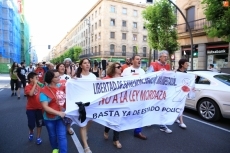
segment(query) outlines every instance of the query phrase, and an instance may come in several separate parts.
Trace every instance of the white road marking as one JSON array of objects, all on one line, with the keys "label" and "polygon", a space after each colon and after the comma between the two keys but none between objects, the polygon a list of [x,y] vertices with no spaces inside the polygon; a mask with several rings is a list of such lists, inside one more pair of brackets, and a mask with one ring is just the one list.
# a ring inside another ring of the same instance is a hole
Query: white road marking
[{"label": "white road marking", "polygon": [[[75,131],[73,135],[71,135],[71,136],[76,147],[79,153],[84,153],[84,150],[78,138],[75,133]],[[230,130],[217,126],[211,124],[197,119],[184,115],[183,116],[185,117],[198,122],[208,125],[221,130],[225,131],[230,133]],[[0,89],[0,91],[2,90],[4,89]],[[72,128],[70,129],[74,131]]]},{"label": "white road marking", "polygon": [[230,133],[230,130],[217,126],[214,125],[200,120],[194,118],[184,115],[183,116],[185,117],[198,122],[208,125],[221,130],[225,131]]},{"label": "white road marking", "polygon": [[[76,137],[75,131],[73,135],[71,135],[71,136],[77,149],[79,153],[84,153],[84,150],[77,136]],[[71,130],[73,131],[72,127]]]}]

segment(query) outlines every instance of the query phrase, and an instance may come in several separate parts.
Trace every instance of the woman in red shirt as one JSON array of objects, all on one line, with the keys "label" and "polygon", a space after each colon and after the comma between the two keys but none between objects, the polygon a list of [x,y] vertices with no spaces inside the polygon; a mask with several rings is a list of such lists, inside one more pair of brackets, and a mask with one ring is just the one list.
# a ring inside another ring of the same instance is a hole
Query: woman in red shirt
[{"label": "woman in red shirt", "polygon": [[[110,65],[107,71],[107,76],[104,78],[102,79],[107,79],[121,77],[121,65],[118,63],[114,63]],[[122,148],[122,146],[119,141],[119,133],[118,131],[114,131],[113,138],[113,144],[118,148]],[[107,139],[108,139],[109,135],[108,133],[110,129],[111,128],[105,127],[104,134],[104,138]]]}]

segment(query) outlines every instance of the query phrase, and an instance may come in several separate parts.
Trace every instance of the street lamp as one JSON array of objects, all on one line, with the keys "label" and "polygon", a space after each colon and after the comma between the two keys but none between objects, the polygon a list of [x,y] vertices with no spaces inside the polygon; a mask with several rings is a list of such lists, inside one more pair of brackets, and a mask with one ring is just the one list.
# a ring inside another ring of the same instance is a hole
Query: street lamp
[{"label": "street lamp", "polygon": [[188,28],[189,36],[190,34],[191,46],[191,70],[193,70],[193,50],[195,47],[193,45],[193,38],[190,26],[185,16],[182,12],[178,7],[176,4],[175,4],[170,0],[168,0],[171,4],[175,6],[176,8],[181,14],[185,21]]},{"label": "street lamp", "polygon": [[[88,31],[89,35],[89,46],[88,50],[89,54],[91,53],[90,50],[90,36],[91,38],[90,33],[90,20],[86,18],[84,21],[85,21],[89,28],[89,33]],[[88,53],[86,53],[87,55],[88,57]]]}]

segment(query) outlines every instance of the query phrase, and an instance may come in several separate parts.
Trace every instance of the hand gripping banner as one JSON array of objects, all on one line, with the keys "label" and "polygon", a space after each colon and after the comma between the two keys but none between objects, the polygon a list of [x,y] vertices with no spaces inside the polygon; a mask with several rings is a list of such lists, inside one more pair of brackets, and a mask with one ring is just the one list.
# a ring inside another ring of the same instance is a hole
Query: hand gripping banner
[{"label": "hand gripping banner", "polygon": [[103,80],[93,80],[78,78],[80,79],[71,79],[66,82],[66,111],[67,117],[71,118],[74,124],[76,124],[82,127],[86,125],[89,120],[93,120],[93,121],[117,131],[122,131],[155,124],[168,125],[172,125],[185,106],[185,101],[187,97],[195,96],[194,92],[195,80],[195,75],[191,74],[168,71],[160,71],[138,76],[134,76],[115,78]]}]

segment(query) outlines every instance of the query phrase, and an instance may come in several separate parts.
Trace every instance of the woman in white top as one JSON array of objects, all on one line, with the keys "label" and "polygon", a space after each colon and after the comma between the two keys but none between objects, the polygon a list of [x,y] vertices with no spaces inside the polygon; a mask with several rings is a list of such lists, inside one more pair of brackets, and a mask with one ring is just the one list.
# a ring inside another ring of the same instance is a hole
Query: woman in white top
[{"label": "woman in white top", "polygon": [[[97,79],[95,75],[94,74],[90,72],[90,63],[89,59],[85,58],[86,59],[82,59],[79,63],[79,66],[77,70],[76,75],[77,78],[92,79],[92,80],[95,79],[95,80]],[[81,127],[80,130],[80,132],[84,148],[84,152],[87,153],[92,153],[88,145],[87,140],[87,128],[89,125],[89,121],[88,123],[85,127]]]}]

